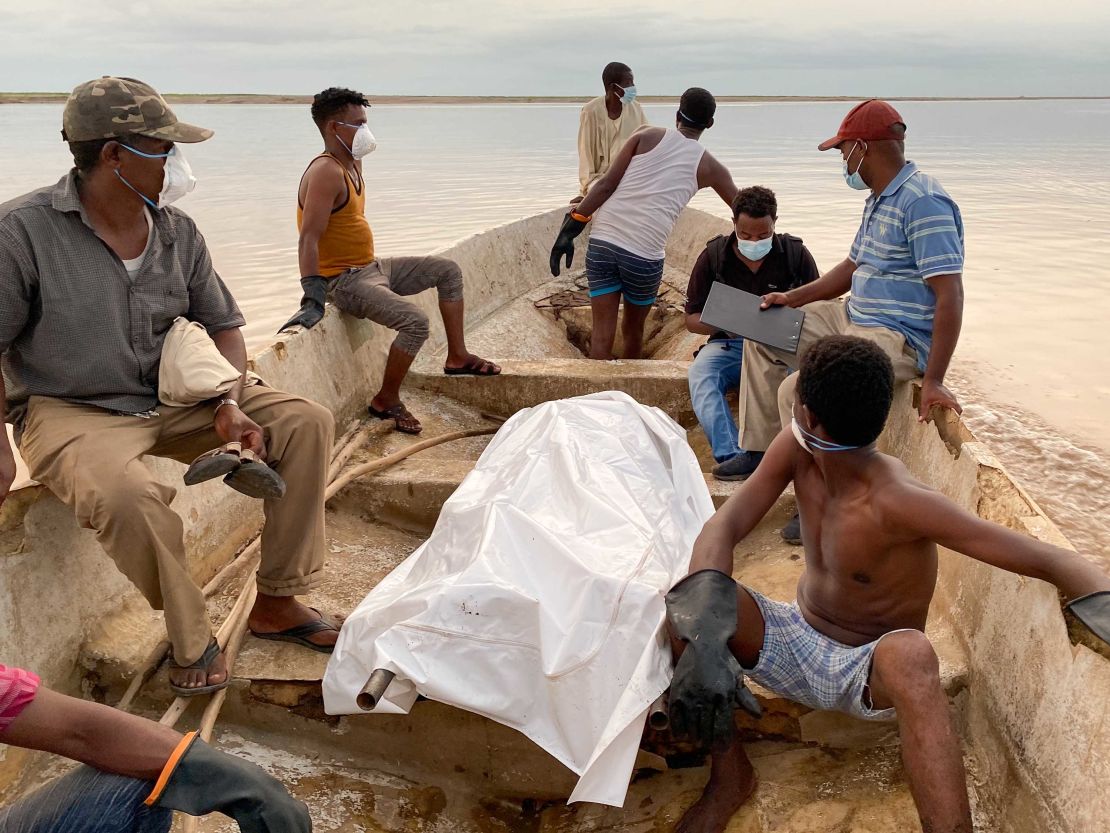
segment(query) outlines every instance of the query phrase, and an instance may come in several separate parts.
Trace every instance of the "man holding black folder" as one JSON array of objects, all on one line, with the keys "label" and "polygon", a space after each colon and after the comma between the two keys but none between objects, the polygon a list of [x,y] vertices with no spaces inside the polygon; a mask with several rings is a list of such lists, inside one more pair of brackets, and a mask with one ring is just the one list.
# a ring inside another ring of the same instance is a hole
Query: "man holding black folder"
[{"label": "man holding black folder", "polygon": [[735,232],[711,239],[694,265],[687,290],[686,327],[690,332],[708,335],[710,339],[697,353],[688,373],[692,405],[717,463],[712,474],[721,481],[744,479],[743,468],[746,459],[740,446],[737,425],[726,398],[727,392],[739,386],[744,340],[703,321],[702,316],[711,287],[718,282],[742,291],[761,296],[771,292],[785,291],[816,280],[819,274],[815,261],[799,237],[775,232],[777,201],[772,190],[759,186],[741,189],[732,204]]},{"label": "man holding black folder", "polygon": [[868,192],[861,224],[847,258],[818,280],[786,292],[772,292],[764,296],[763,308],[780,305],[804,308],[805,318],[796,353],[792,353],[746,340],[740,382],[739,413],[742,475],[751,475],[780,428],[789,424],[794,397],[794,377],[790,375],[811,343],[825,336],[846,333],[876,342],[890,358],[898,381],[923,378],[919,417],[924,422],[933,406],[962,410],[943,381],[961,330],[963,301],[962,274],[964,255],[963,227],[959,208],[938,182],[904,157],[905,121],[890,104],[872,99],[852,108],[835,136],[820,145],[819,150],[840,149],[847,186]]}]

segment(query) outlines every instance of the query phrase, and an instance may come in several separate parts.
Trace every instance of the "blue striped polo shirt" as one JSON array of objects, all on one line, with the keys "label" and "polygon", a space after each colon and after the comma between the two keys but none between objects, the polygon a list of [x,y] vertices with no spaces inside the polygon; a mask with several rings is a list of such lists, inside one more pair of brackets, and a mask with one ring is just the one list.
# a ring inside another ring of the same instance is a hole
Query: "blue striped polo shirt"
[{"label": "blue striped polo shirt", "polygon": [[963,224],[958,206],[934,178],[920,171],[913,162],[908,162],[877,199],[872,193],[866,201],[861,225],[850,250],[850,258],[856,264],[847,311],[851,321],[862,326],[886,327],[904,335],[908,345],[916,351],[919,371],[925,369],[932,341],[935,295],[926,282],[932,277],[962,272],[964,260]]}]

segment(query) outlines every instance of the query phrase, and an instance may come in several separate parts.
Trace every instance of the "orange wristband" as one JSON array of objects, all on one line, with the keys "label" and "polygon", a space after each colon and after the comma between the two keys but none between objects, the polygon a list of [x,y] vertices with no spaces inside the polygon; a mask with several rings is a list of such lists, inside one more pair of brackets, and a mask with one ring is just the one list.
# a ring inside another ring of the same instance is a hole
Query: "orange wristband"
[{"label": "orange wristband", "polygon": [[579,213],[575,211],[571,211],[570,214],[571,218],[579,222],[586,223],[590,222],[593,216],[586,216]]},{"label": "orange wristband", "polygon": [[190,732],[184,736],[169,758],[158,778],[152,791],[143,803],[147,806],[152,806],[161,796],[169,780],[178,764],[197,736],[197,732]]}]

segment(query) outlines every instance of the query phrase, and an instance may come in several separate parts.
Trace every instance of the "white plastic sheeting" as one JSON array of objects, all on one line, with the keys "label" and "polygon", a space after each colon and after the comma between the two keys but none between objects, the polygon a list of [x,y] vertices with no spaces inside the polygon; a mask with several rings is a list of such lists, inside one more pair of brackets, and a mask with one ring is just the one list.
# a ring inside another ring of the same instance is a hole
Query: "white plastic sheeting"
[{"label": "white plastic sheeting", "polygon": [[397,675],[375,712],[408,713],[418,694],[483,715],[522,732],[581,777],[569,800],[623,805],[648,707],[667,687],[672,669],[664,629],[664,593],[686,573],[693,543],[714,507],[684,430],[659,409],[643,406],[622,392],[607,392],[543,404],[516,414],[498,432],[473,469],[445,505],[430,538],[370,592],[346,622],[324,678],[325,707],[330,714],[359,714],[355,698],[375,668],[386,668]]}]

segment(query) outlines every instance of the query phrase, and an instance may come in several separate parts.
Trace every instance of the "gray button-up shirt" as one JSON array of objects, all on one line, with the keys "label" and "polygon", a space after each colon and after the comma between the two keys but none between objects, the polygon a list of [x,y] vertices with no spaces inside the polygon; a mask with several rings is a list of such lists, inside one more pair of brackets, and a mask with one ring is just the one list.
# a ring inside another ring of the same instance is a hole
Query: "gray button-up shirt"
[{"label": "gray button-up shirt", "polygon": [[154,231],[139,272],[130,279],[121,260],[93,230],[78,197],[76,175],[72,170],[57,183],[0,205],[0,350],[7,395],[8,421],[21,425],[28,396],[43,395],[135,414],[157,406],[158,374],[163,339],[178,315],[202,324],[211,333],[243,326],[244,320],[236,303],[214,269],[205,242],[192,219],[172,206],[152,212]]}]

